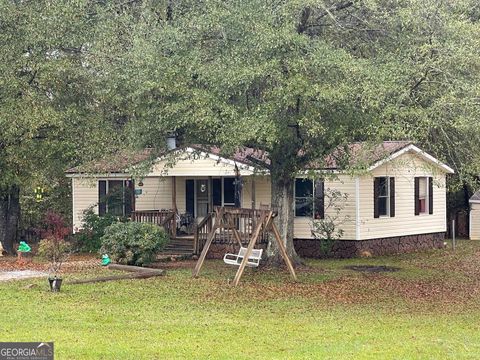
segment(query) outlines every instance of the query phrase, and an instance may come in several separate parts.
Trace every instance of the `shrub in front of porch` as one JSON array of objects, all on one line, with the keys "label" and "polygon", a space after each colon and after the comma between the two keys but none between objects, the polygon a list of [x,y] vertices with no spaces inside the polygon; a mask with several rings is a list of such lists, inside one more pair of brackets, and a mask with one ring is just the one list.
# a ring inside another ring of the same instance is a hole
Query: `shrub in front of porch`
[{"label": "shrub in front of porch", "polygon": [[110,214],[107,214],[100,216],[94,212],[92,208],[90,208],[84,212],[83,220],[83,228],[73,236],[76,250],[82,252],[98,252],[101,247],[101,239],[105,232],[106,228],[117,222],[124,222],[128,221],[128,218],[114,216]]},{"label": "shrub in front of porch", "polygon": [[130,222],[122,223],[118,222],[111,225],[106,229],[104,234],[101,239],[102,245],[100,251],[103,254],[108,254],[113,261],[120,264],[141,266],[146,265],[154,261],[157,253],[165,247],[169,239],[168,235],[161,227],[151,224],[146,223]]}]

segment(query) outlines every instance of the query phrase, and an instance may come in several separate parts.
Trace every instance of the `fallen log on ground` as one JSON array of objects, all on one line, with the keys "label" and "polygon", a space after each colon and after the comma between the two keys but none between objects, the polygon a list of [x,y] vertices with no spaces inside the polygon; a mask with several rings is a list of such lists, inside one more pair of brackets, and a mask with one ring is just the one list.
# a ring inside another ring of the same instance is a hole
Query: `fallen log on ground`
[{"label": "fallen log on ground", "polygon": [[73,280],[65,283],[68,284],[83,284],[104,282],[111,281],[123,280],[128,279],[144,279],[157,276],[161,276],[165,275],[165,270],[159,269],[145,268],[133,266],[113,264],[108,265],[108,269],[113,270],[118,270],[131,272],[129,274],[108,276],[90,279],[85,279]]},{"label": "fallen log on ground", "polygon": [[83,279],[75,280],[65,283],[68,284],[80,284],[95,283],[111,281],[130,279],[143,279],[158,276],[163,276],[165,272],[156,272],[146,271],[137,273],[121,275],[102,277],[90,279]]},{"label": "fallen log on ground", "polygon": [[163,270],[152,268],[147,268],[136,266],[125,265],[115,264],[110,264],[106,267],[111,270],[116,270],[132,272],[138,272],[157,271],[165,271]]}]

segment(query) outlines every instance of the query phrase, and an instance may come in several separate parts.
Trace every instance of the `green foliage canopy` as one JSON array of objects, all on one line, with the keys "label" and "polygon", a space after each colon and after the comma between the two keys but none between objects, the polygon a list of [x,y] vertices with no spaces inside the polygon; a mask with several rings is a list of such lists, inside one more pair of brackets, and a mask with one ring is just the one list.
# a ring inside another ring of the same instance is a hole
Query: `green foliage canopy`
[{"label": "green foliage canopy", "polygon": [[[463,180],[478,173],[479,116],[479,5],[474,1],[429,1],[407,0],[394,2],[381,0],[347,1],[268,1],[250,0],[229,2],[210,0],[202,1],[179,0],[165,2],[133,1],[130,6],[119,6],[120,2],[109,2],[98,10],[101,27],[92,49],[91,63],[107,89],[113,90],[115,107],[123,111],[131,141],[139,146],[157,145],[167,131],[175,130],[188,142],[198,141],[221,144],[227,153],[241,144],[269,150],[273,159],[287,174],[296,171],[313,158],[321,158],[333,148],[354,141],[372,141],[406,139],[417,141],[458,170]],[[295,156],[301,148],[304,156]]]},{"label": "green foliage canopy", "polygon": [[34,186],[55,186],[58,178],[63,177],[67,166],[99,156],[101,148],[108,149],[116,137],[104,117],[101,102],[94,94],[95,78],[86,62],[86,50],[94,35],[91,19],[87,16],[90,8],[89,2],[11,1],[0,1],[0,189],[6,189],[13,185],[30,188],[32,193]]}]

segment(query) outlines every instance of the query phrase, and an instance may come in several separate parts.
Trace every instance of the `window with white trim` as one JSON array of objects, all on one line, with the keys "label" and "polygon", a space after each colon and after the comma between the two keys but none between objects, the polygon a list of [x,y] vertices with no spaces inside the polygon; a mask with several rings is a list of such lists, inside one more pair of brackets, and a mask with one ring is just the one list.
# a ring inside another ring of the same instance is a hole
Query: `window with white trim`
[{"label": "window with white trim", "polygon": [[429,207],[428,194],[429,190],[428,185],[428,178],[426,177],[420,177],[419,180],[419,184],[418,205],[418,209],[420,214],[428,214],[429,212]]},{"label": "window with white trim", "polygon": [[130,216],[133,205],[132,190],[133,192],[133,182],[130,180],[99,180],[99,200],[98,198],[99,215],[101,216],[106,214],[110,214],[114,216]]},{"label": "window with white trim", "polygon": [[390,192],[389,177],[379,177],[378,180],[378,212],[379,216],[390,216]]},{"label": "window with white trim", "polygon": [[295,181],[294,193],[295,201],[295,217],[311,217],[315,219],[324,219],[324,185],[323,181],[313,181],[312,179],[304,178],[297,178]]},{"label": "window with white trim", "polygon": [[414,196],[414,203],[415,215],[433,214],[433,177],[428,177],[425,176],[421,177],[415,177]]},{"label": "window with white trim", "polygon": [[395,217],[395,177],[383,176],[385,177],[375,177],[373,183],[374,187],[373,191],[374,197],[373,199],[374,203],[374,218],[387,217]]},{"label": "window with white trim", "polygon": [[224,177],[220,178],[212,178],[212,200],[213,206],[222,206],[233,207],[241,204],[241,186],[242,188],[241,180],[234,177]]}]

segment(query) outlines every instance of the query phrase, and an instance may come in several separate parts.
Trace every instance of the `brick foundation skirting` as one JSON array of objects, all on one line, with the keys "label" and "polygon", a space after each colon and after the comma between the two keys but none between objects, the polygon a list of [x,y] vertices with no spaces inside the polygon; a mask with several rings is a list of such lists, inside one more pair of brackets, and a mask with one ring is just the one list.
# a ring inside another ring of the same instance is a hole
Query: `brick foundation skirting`
[{"label": "brick foundation skirting", "polygon": [[[339,240],[334,243],[330,255],[325,255],[320,248],[320,241],[313,239],[294,239],[295,250],[300,257],[309,258],[325,258],[329,257],[338,258],[348,258],[357,257],[367,254],[377,256],[413,252],[421,250],[444,247],[445,232],[440,233],[433,233],[403,236],[365,240]],[[207,256],[208,259],[222,259],[226,253],[238,253],[239,249],[238,244],[212,243]],[[266,243],[260,246],[256,245],[255,248],[261,248],[266,249]]]},{"label": "brick foundation skirting", "polygon": [[311,239],[294,239],[295,250],[299,256],[307,258],[323,258],[327,257],[340,258],[350,258],[365,255],[377,256],[412,252],[435,248],[444,248],[445,232],[435,233],[402,236],[364,240],[339,240],[334,242],[330,254],[326,255],[322,252],[319,240]]}]

